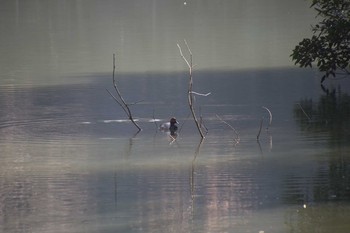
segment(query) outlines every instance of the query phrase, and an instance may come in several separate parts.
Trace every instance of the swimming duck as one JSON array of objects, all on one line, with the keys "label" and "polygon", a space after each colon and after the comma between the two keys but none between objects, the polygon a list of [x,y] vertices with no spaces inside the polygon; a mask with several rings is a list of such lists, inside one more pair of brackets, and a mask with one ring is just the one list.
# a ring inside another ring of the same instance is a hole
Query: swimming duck
[{"label": "swimming duck", "polygon": [[176,131],[177,131],[178,127],[177,125],[178,123],[176,119],[177,118],[172,117],[174,118],[171,118],[169,122],[164,123],[160,126],[160,130],[165,131],[169,131],[173,133]]}]

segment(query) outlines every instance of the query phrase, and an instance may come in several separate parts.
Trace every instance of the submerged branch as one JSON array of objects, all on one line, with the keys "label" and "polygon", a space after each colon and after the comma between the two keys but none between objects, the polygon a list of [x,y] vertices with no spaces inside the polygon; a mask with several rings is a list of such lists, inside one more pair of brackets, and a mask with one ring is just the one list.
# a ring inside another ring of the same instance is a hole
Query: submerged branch
[{"label": "submerged branch", "polygon": [[221,122],[225,124],[232,129],[236,136],[236,140],[235,138],[236,143],[239,143],[240,139],[239,135],[235,128],[230,124],[224,120],[218,115],[216,113],[216,116]]},{"label": "submerged branch", "polygon": [[310,122],[312,120],[310,116],[307,114],[303,108],[300,103],[297,103],[304,114],[308,119]]}]

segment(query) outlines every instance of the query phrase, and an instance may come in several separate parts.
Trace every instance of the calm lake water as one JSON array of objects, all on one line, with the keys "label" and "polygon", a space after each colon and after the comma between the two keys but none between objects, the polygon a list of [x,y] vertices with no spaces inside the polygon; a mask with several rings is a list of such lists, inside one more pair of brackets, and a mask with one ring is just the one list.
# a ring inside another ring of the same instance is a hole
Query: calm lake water
[{"label": "calm lake water", "polygon": [[[111,1],[87,1],[4,1],[0,7],[0,108],[0,232],[172,232],[293,233],[328,232],[347,233],[350,228],[350,80],[327,82],[320,87],[320,74],[314,70],[294,68],[289,56],[294,45],[309,34],[310,25],[315,19],[308,2],[301,0],[198,1],[152,0]],[[188,73],[176,45],[186,38],[194,55],[194,90],[210,96],[196,96],[196,108],[209,132],[202,142],[189,113],[187,98]],[[122,95],[130,102],[139,102],[131,108],[135,118],[143,130],[139,134],[105,89],[112,91],[112,55],[117,52],[117,78]],[[180,129],[175,142],[168,134],[158,131],[157,126],[176,115]],[[257,138],[261,120],[263,124],[259,140]],[[268,112],[263,106],[272,112],[272,124]],[[225,122],[235,128],[237,135]]]}]

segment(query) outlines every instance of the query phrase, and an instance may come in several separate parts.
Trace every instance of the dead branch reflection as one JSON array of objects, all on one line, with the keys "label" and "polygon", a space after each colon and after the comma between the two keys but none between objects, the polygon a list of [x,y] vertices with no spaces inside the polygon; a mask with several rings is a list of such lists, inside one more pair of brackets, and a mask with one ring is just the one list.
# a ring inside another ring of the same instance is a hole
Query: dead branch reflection
[{"label": "dead branch reflection", "polygon": [[196,161],[197,157],[200,153],[200,150],[203,144],[204,140],[204,138],[201,138],[200,142],[198,144],[195,152],[194,155],[191,165],[190,180],[190,184],[191,202],[191,209],[192,213],[191,214],[192,218],[194,217],[195,213],[194,214],[195,202],[195,175]]}]

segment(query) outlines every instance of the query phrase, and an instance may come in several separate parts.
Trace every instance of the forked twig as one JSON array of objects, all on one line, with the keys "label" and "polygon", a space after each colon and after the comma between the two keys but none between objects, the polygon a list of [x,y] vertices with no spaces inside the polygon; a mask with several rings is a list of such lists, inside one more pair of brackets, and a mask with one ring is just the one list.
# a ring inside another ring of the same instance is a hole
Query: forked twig
[{"label": "forked twig", "polygon": [[201,125],[197,118],[194,107],[194,99],[193,94],[194,94],[192,90],[193,88],[193,77],[192,73],[193,69],[193,64],[192,53],[185,39],[184,42],[186,46],[190,56],[189,60],[184,56],[181,48],[179,44],[177,44],[177,46],[179,50],[181,56],[187,65],[189,69],[189,75],[188,94],[188,101],[191,112],[197,128],[200,135],[203,139],[205,137],[204,133],[203,133]]},{"label": "forked twig", "polygon": [[[135,126],[138,130],[138,132],[142,130],[141,129],[140,126],[136,123],[132,115],[131,111],[129,107],[130,104],[126,103],[126,102],[121,93],[117,85],[117,83],[115,77],[115,54],[113,54],[113,76],[112,74],[113,84],[114,88],[117,94],[117,96],[115,96],[107,89],[106,89],[107,91],[111,96],[121,107],[128,117],[128,118]],[[137,103],[132,103],[132,105],[135,104]]]}]

